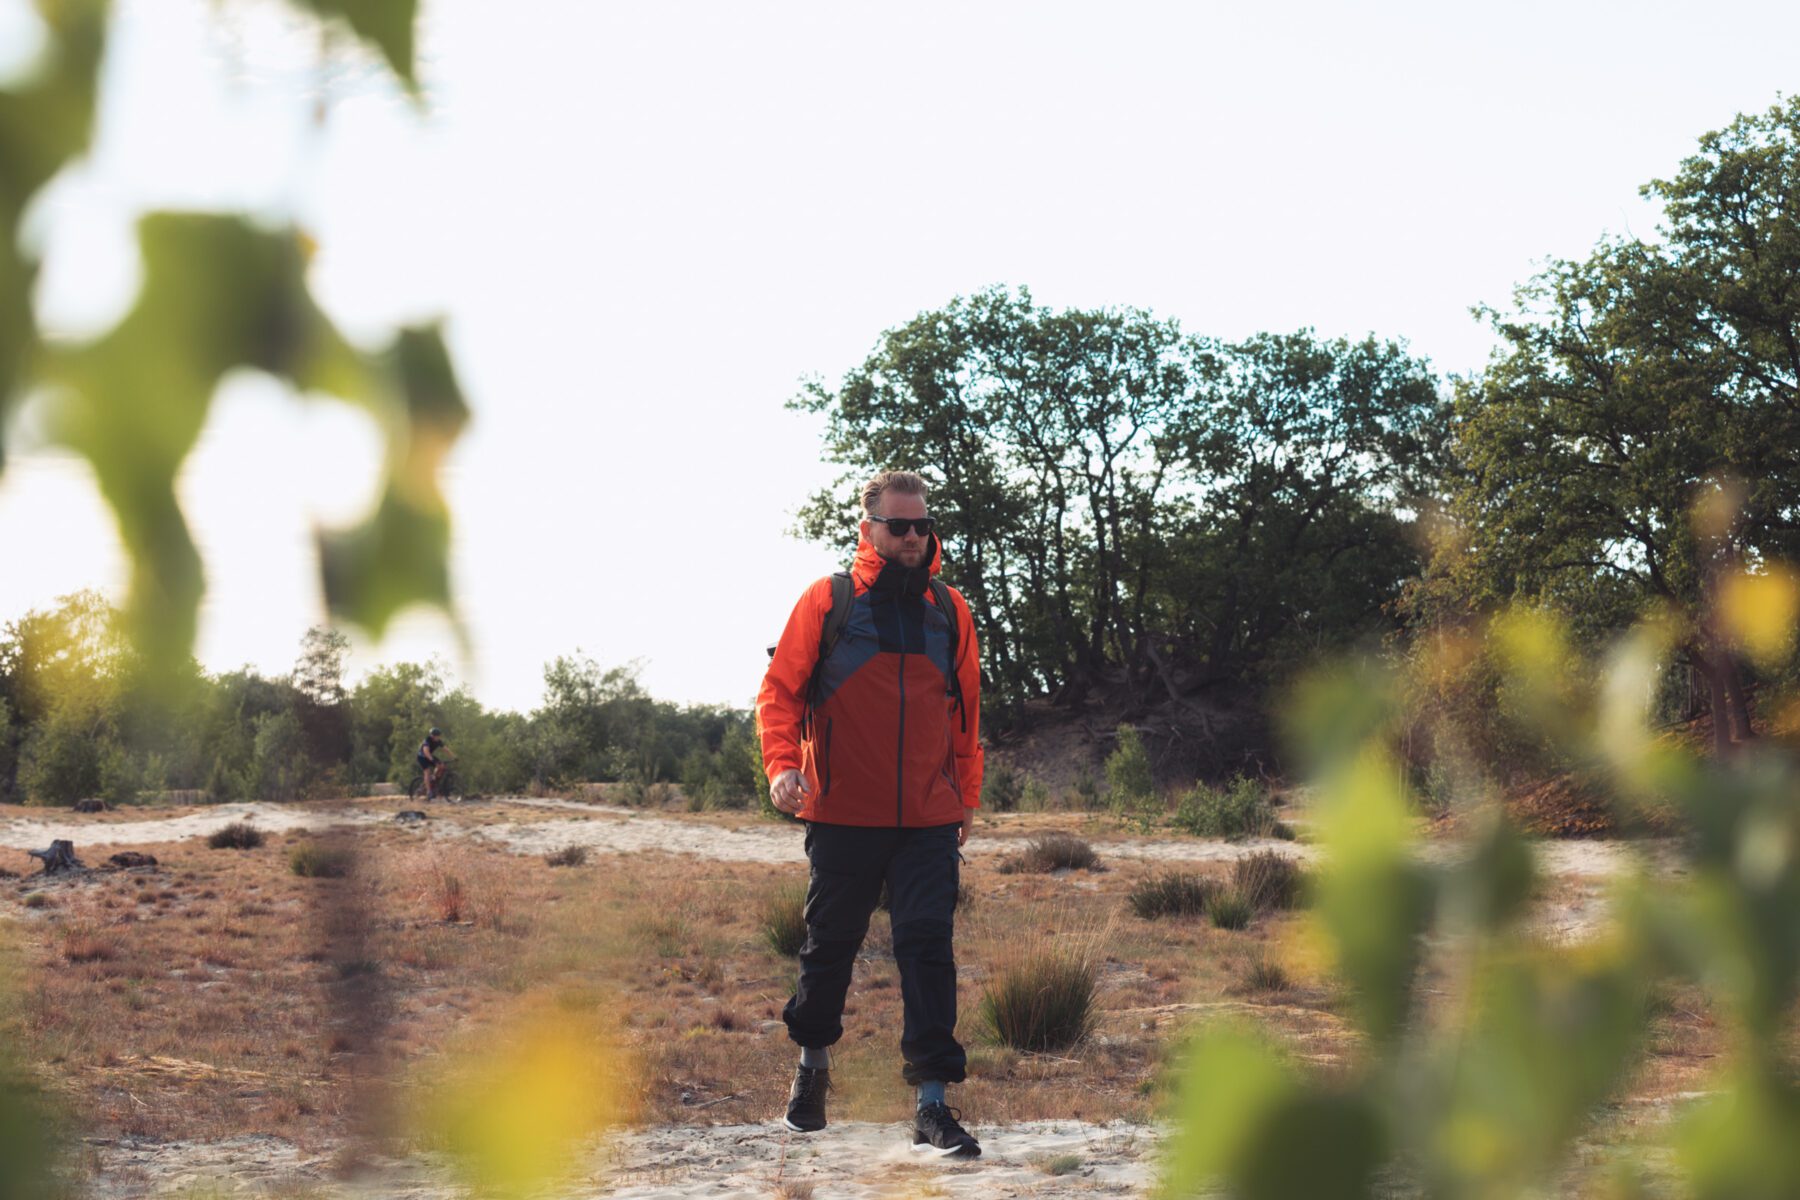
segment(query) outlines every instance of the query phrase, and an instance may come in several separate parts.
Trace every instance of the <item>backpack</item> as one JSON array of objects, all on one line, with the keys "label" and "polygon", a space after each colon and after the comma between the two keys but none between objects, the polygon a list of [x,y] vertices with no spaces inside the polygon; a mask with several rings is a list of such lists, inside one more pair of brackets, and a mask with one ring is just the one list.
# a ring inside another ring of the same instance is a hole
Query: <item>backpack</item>
[{"label": "backpack", "polygon": [[[822,624],[818,655],[807,688],[808,724],[818,693],[823,664],[834,649],[847,622],[854,598],[854,584],[850,572],[844,571],[831,575],[831,603]],[[963,731],[967,732],[967,718],[956,664],[959,650],[959,621],[949,586],[933,576],[928,585],[939,609],[948,620],[950,670],[947,682],[948,694],[955,704],[961,717]],[[772,644],[766,647],[770,658],[776,653],[776,646]]]}]

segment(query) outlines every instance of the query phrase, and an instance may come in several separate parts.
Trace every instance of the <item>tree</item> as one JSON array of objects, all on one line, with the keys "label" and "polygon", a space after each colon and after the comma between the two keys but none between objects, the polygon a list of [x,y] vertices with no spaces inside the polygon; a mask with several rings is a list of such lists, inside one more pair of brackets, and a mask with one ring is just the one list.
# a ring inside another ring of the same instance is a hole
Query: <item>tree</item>
[{"label": "tree", "polygon": [[1556,262],[1516,292],[1514,314],[1488,313],[1504,343],[1483,373],[1458,387],[1454,513],[1461,538],[1447,545],[1413,607],[1441,616],[1514,599],[1543,603],[1571,615],[1589,638],[1616,631],[1658,605],[1677,614],[1686,626],[1679,659],[1708,680],[1720,749],[1752,732],[1742,665],[1701,615],[1709,592],[1729,573],[1800,551],[1800,235],[1800,99],[1707,135],[1672,180],[1652,182],[1644,190],[1667,205],[1657,241],[1606,241],[1582,262]]},{"label": "tree", "polygon": [[967,595],[982,645],[990,713],[1002,726],[1025,700],[1042,696],[1076,707],[1098,688],[1120,690],[1135,704],[1183,698],[1202,688],[1237,685],[1293,651],[1351,640],[1386,621],[1381,610],[1417,563],[1405,531],[1441,467],[1445,408],[1428,368],[1398,344],[1265,335],[1235,344],[1185,335],[1175,324],[1138,310],[1054,311],[1033,304],[1028,293],[993,289],[924,314],[881,337],[874,352],[835,387],[811,381],[793,406],[826,415],[826,455],[850,470],[801,510],[798,528],[805,537],[852,543],[855,482],[884,467],[910,465],[928,477],[946,540],[945,574]]}]

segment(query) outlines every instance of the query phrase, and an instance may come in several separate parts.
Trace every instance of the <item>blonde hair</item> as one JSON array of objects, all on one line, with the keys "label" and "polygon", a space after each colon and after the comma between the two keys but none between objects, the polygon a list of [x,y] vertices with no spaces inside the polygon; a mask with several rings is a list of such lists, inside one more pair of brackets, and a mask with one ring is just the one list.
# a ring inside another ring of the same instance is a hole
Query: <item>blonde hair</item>
[{"label": "blonde hair", "polygon": [[862,495],[862,506],[866,516],[875,517],[877,505],[887,491],[926,497],[929,489],[926,480],[916,472],[889,470],[878,474],[865,485]]}]

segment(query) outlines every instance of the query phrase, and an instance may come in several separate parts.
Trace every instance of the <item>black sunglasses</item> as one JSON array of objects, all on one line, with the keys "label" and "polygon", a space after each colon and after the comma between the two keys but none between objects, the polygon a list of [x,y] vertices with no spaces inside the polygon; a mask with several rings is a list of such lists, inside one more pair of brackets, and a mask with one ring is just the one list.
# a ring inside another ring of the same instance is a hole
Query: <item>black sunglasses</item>
[{"label": "black sunglasses", "polygon": [[884,523],[891,535],[898,537],[907,536],[909,530],[916,528],[921,537],[931,535],[936,523],[935,517],[914,518],[903,518],[895,517],[885,518],[872,516],[868,518],[871,522]]}]

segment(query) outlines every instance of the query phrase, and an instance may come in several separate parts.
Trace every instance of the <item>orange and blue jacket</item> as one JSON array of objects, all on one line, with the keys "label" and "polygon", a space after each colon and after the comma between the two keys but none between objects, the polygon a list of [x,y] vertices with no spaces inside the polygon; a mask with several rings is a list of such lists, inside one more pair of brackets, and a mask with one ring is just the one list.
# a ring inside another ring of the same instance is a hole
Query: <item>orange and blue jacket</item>
[{"label": "orange and blue jacket", "polygon": [[[765,770],[770,781],[789,769],[802,771],[808,788],[799,816],[804,820],[837,825],[926,827],[962,822],[965,810],[978,807],[984,757],[979,742],[979,656],[973,623],[964,597],[949,588],[955,613],[940,612],[927,581],[941,566],[941,547],[934,538],[928,567],[912,569],[884,561],[865,537],[852,564],[853,605],[829,659],[818,664],[822,627],[833,600],[830,577],[819,579],[802,595],[783,631],[761,687],[756,706]],[[962,710],[949,697],[948,681],[954,669],[960,682]],[[951,619],[957,620],[957,662],[950,663]],[[817,695],[808,702],[815,664],[820,665]]]}]

